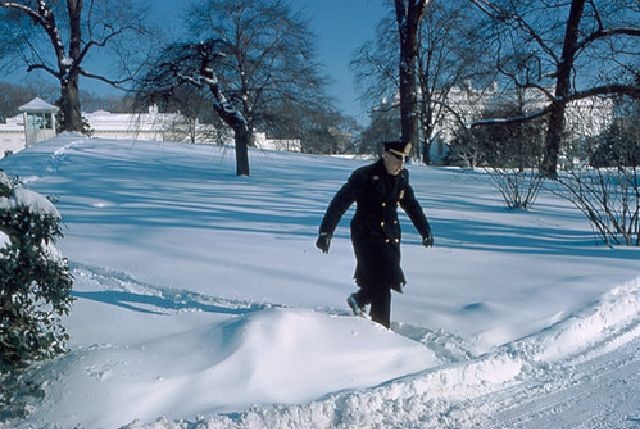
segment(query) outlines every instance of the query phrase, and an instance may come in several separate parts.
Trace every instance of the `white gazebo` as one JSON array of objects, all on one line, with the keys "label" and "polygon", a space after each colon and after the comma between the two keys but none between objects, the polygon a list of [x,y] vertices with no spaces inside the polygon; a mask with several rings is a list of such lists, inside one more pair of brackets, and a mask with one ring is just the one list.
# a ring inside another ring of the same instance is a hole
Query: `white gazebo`
[{"label": "white gazebo", "polygon": [[38,97],[28,103],[19,107],[19,111],[23,112],[24,120],[24,127],[26,147],[38,142],[56,137],[56,132],[55,113],[58,113],[59,108],[46,102]]}]

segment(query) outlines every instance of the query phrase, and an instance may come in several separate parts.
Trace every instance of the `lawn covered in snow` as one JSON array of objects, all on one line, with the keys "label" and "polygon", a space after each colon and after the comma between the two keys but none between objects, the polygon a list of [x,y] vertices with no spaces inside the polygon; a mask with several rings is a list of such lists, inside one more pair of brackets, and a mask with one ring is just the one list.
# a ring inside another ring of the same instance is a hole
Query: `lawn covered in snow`
[{"label": "lawn covered in snow", "polygon": [[[317,229],[328,202],[354,168],[371,161],[250,150],[252,177],[236,177],[234,148],[154,142],[91,140],[68,134],[30,148],[0,161],[8,175],[19,175],[27,189],[58,198],[57,207],[66,225],[65,237],[57,243],[73,269],[75,303],[66,323],[71,334],[70,353],[37,369],[34,376],[46,381],[46,397],[20,425],[74,427],[238,427],[429,427],[510,427],[506,417],[495,417],[506,401],[515,409],[542,398],[544,391],[527,393],[541,378],[563,380],[548,388],[560,390],[579,385],[570,377],[595,371],[594,360],[636,342],[640,331],[640,249],[600,246],[584,217],[567,203],[544,191],[531,211],[509,211],[484,172],[409,165],[412,185],[432,225],[436,246],[425,249],[406,215],[401,215],[403,235],[402,263],[408,283],[404,294],[392,296],[392,330],[387,330],[367,320],[349,316],[344,299],[356,288],[352,280],[354,261],[348,234],[349,210],[337,230],[328,256],[315,249]],[[546,414],[528,410],[531,428]],[[631,406],[620,419],[632,425],[636,417]],[[509,389],[520,389],[521,399],[504,399]],[[581,412],[567,408],[566,415],[579,420]]]}]

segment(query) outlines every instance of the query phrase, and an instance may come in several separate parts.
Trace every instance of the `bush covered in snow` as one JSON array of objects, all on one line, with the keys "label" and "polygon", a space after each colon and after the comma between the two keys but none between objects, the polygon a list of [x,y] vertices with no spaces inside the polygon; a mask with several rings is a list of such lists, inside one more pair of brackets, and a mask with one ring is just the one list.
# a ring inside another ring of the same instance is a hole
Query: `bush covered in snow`
[{"label": "bush covered in snow", "polygon": [[63,352],[68,335],[61,323],[61,317],[69,312],[72,299],[70,295],[72,280],[66,261],[53,245],[55,239],[62,236],[59,213],[51,201],[37,193],[24,189],[18,181],[9,179],[5,173],[0,171],[0,376],[14,369],[22,368],[36,360],[52,357]]}]

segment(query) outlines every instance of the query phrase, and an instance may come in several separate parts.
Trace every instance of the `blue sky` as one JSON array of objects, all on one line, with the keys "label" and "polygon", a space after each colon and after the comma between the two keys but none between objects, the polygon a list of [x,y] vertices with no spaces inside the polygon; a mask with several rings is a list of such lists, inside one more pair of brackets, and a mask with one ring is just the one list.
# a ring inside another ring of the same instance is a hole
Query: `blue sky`
[{"label": "blue sky", "polygon": [[312,20],[312,29],[317,36],[317,49],[319,60],[326,65],[327,70],[333,79],[332,92],[337,99],[340,107],[347,113],[356,116],[362,124],[366,119],[367,114],[356,98],[353,76],[349,69],[349,64],[353,51],[367,40],[373,38],[376,24],[387,13],[388,7],[383,0],[293,0],[294,5],[304,7],[307,13]]}]

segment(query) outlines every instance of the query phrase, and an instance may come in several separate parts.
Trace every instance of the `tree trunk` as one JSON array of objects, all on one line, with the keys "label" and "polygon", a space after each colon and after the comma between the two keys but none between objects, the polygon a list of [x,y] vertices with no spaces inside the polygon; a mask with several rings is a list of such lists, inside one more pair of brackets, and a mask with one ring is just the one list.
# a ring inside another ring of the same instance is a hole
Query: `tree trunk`
[{"label": "tree trunk", "polygon": [[417,96],[417,75],[416,70],[418,51],[417,39],[419,23],[422,17],[427,0],[409,0],[406,6],[404,0],[395,0],[396,17],[398,25],[400,45],[399,71],[400,85],[400,107],[401,137],[403,141],[415,147],[418,141]]},{"label": "tree trunk", "polygon": [[557,77],[555,93],[555,99],[552,104],[551,111],[549,118],[543,165],[543,173],[549,177],[553,178],[557,177],[557,170],[559,154],[564,130],[564,118],[570,87],[571,72],[573,68],[577,44],[578,32],[586,0],[572,0],[564,38],[562,56],[560,61],[557,66]]},{"label": "tree trunk", "polygon": [[250,176],[248,148],[253,142],[253,127],[249,125],[244,115],[228,102],[221,90],[218,79],[213,70],[209,66],[209,54],[203,50],[201,54],[200,74],[205,77],[205,81],[215,100],[213,107],[216,112],[222,120],[224,122],[233,129],[234,134],[236,157],[236,176]]},{"label": "tree trunk", "polygon": [[423,123],[422,130],[423,128],[423,135],[422,137],[424,142],[422,149],[422,162],[426,165],[432,164],[431,163],[430,153],[431,149],[431,141],[434,129],[432,125],[433,117],[433,110],[431,106],[431,97],[425,97],[423,91],[423,101],[421,107],[423,111],[422,113]]},{"label": "tree trunk", "polygon": [[81,107],[78,94],[78,75],[76,74],[65,81],[61,82],[61,96],[60,107],[62,112],[63,120],[61,127],[62,131],[82,131],[82,122]]},{"label": "tree trunk", "polygon": [[564,119],[566,107],[566,103],[560,103],[556,102],[552,107],[548,122],[548,127],[544,154],[543,167],[544,171],[542,173],[548,177],[553,178],[557,177],[557,170],[560,148],[563,136],[565,120]]},{"label": "tree trunk", "polygon": [[[418,139],[418,135],[416,107],[417,98],[416,87],[415,61],[410,54],[407,55],[401,54],[400,63],[400,109],[401,131],[402,140],[411,144],[414,148]],[[401,44],[406,46],[400,50],[405,52],[410,48],[406,48],[407,42]]]},{"label": "tree trunk", "polygon": [[418,75],[417,82],[422,92],[422,96],[418,105],[419,107],[419,126],[422,131],[422,145],[416,152],[417,155],[422,158],[422,162],[427,165],[431,163],[430,155],[431,141],[431,137],[433,133],[433,125],[432,127],[433,115],[432,102],[429,90],[425,82],[426,79],[420,63],[418,61]]},{"label": "tree trunk", "polygon": [[423,147],[422,158],[422,162],[427,165],[431,164],[430,154],[431,146],[430,140],[426,140]]},{"label": "tree trunk", "polygon": [[234,129],[235,137],[236,165],[236,176],[250,176],[250,172],[248,151],[248,147],[252,144],[253,136],[252,132],[251,132],[244,127],[239,127]]},{"label": "tree trunk", "polygon": [[83,0],[67,0],[67,8],[69,19],[69,25],[71,34],[69,45],[69,53],[68,58],[64,58],[64,52],[61,46],[57,46],[58,65],[62,79],[60,79],[61,83],[61,108],[63,116],[62,130],[82,132],[82,120],[81,107],[78,92],[79,72],[78,68],[81,55],[81,47],[82,33],[81,20],[83,4]]}]

